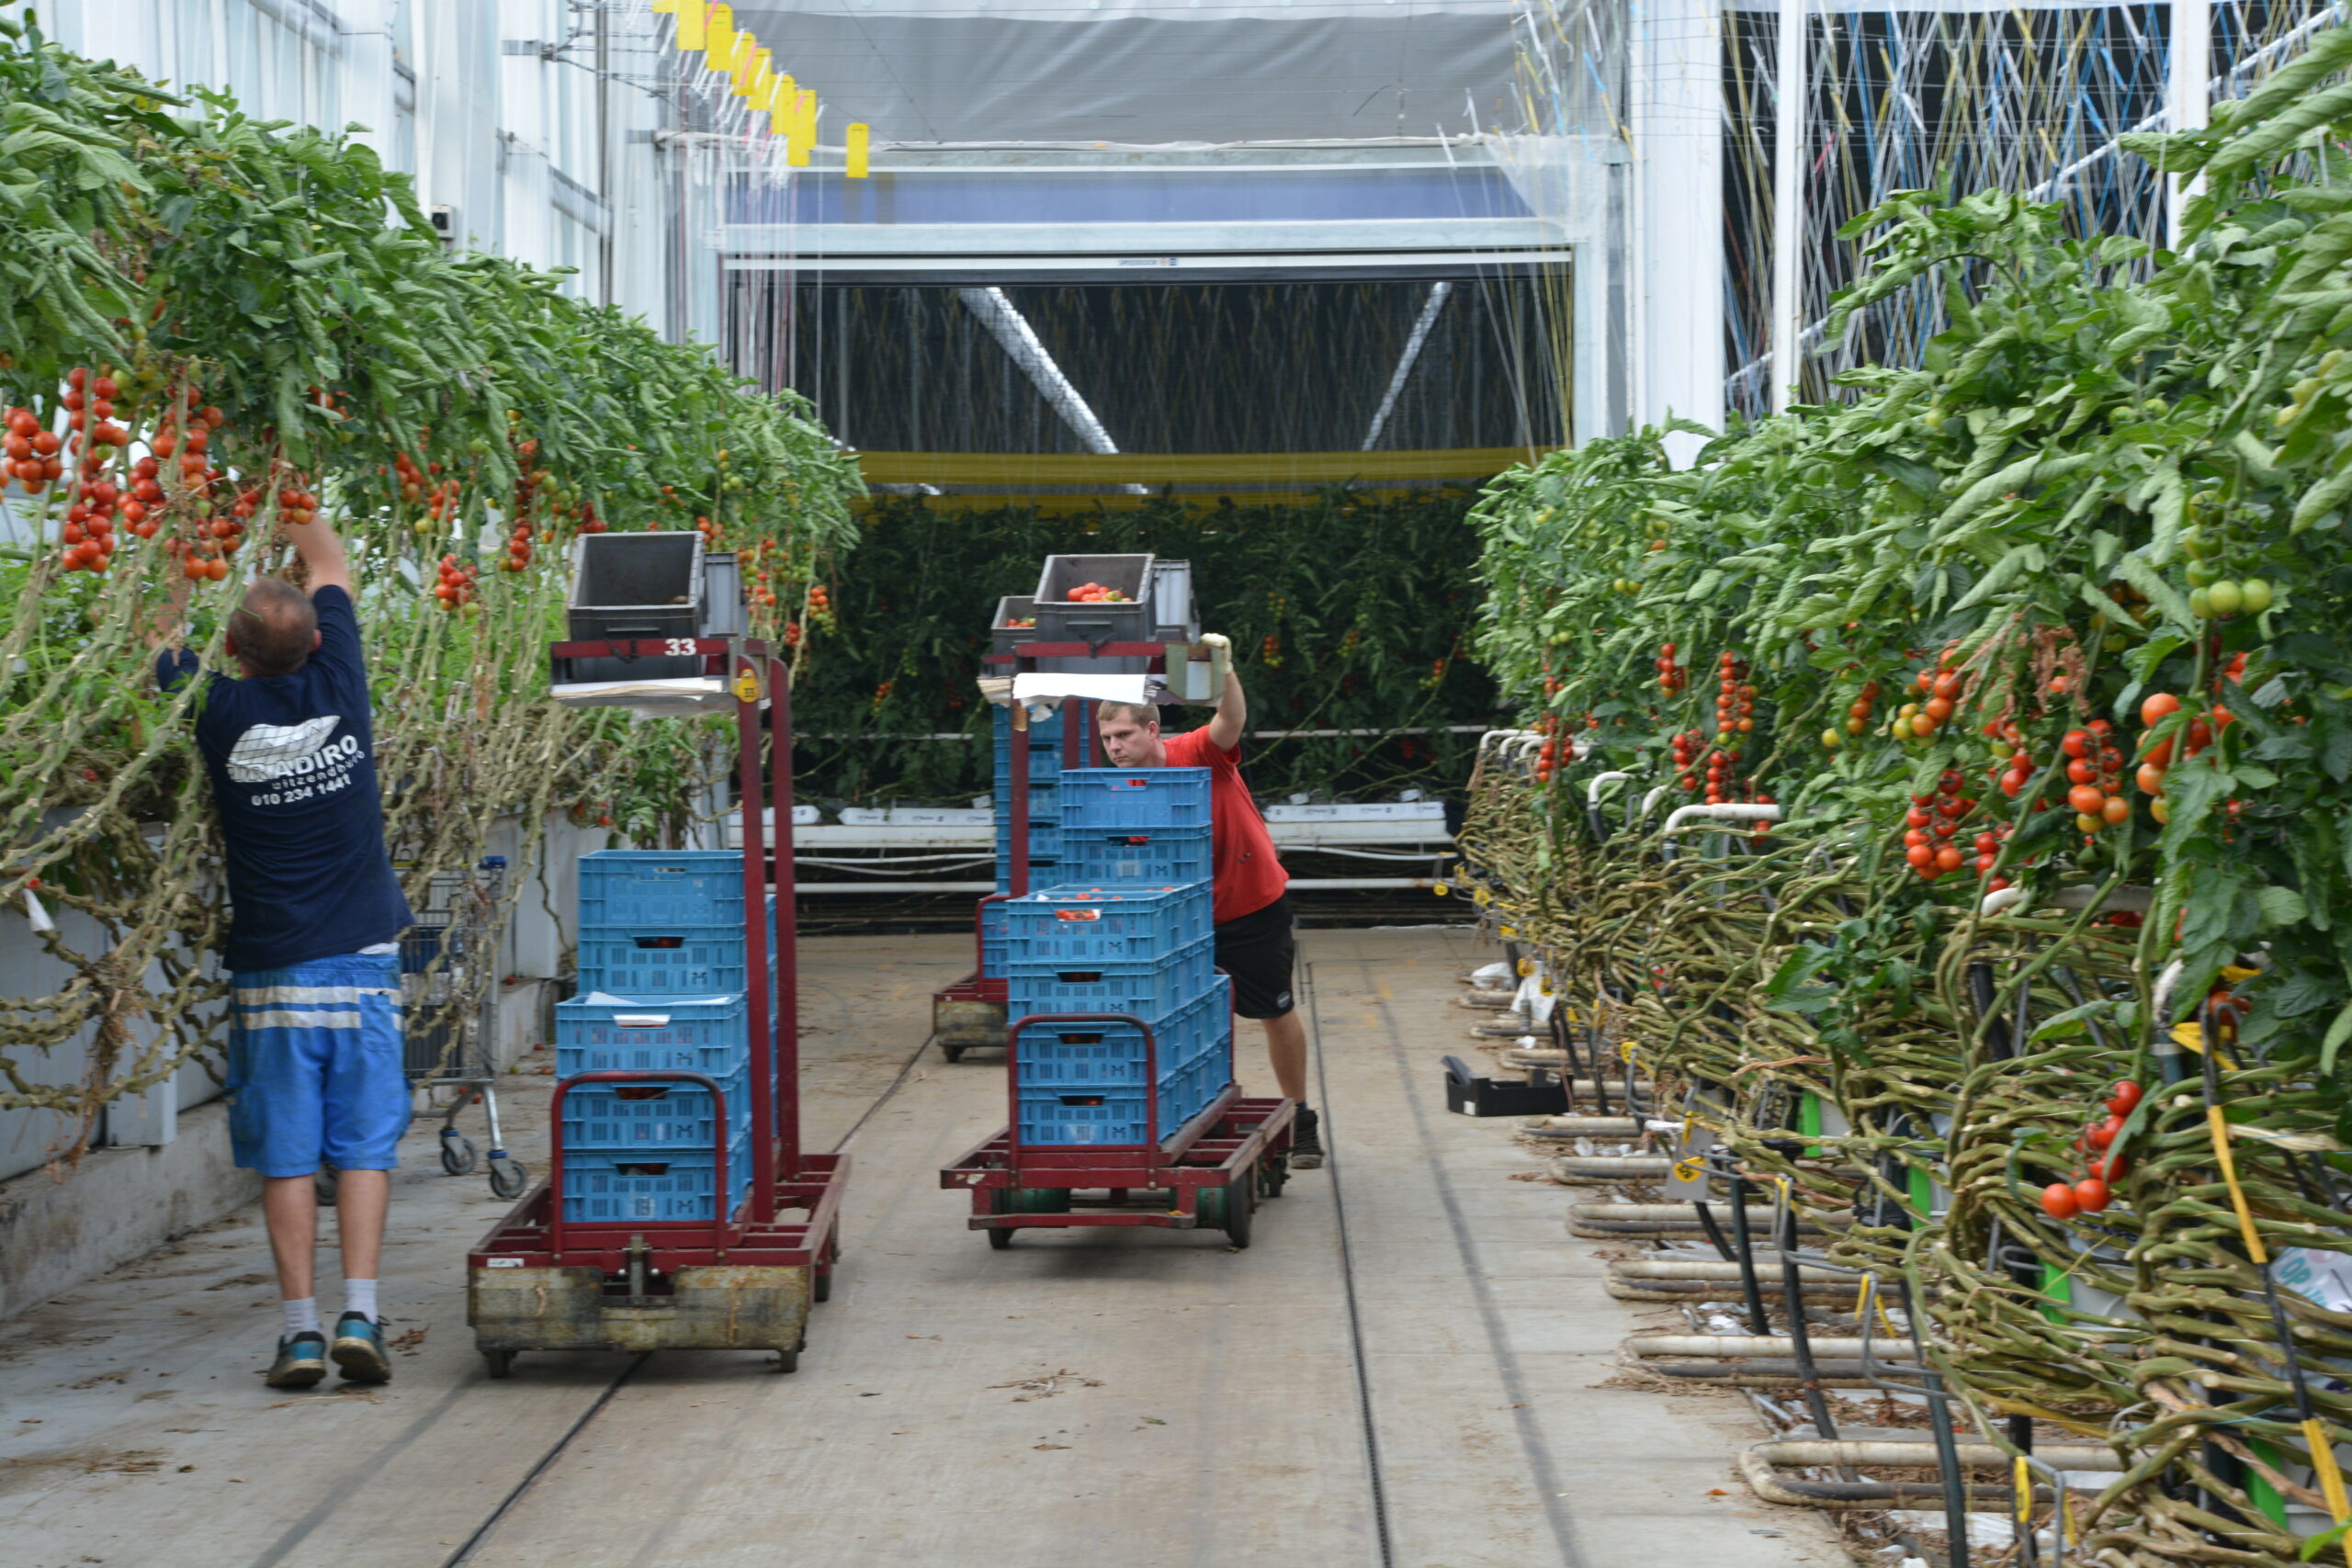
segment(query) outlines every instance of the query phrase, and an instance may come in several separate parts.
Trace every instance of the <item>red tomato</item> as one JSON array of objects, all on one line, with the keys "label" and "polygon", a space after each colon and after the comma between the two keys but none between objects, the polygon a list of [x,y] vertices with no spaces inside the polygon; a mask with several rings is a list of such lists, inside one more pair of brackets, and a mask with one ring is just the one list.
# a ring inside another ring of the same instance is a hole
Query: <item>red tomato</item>
[{"label": "red tomato", "polygon": [[2053,1182],[2045,1188],[2041,1195],[2041,1203],[2046,1213],[2054,1219],[2064,1220],[2074,1217],[2078,1211],[2075,1189],[2064,1182]]},{"label": "red tomato", "polygon": [[2089,1146],[2096,1149],[2104,1150],[2109,1147],[2122,1130],[2123,1121],[2121,1116],[2111,1114],[2103,1122],[2090,1128],[2086,1135]]},{"label": "red tomato", "polygon": [[2143,1097],[2142,1087],[2133,1080],[2119,1080],[2111,1087],[2106,1104],[2111,1114],[2118,1118],[2128,1117],[2141,1102]]},{"label": "red tomato", "polygon": [[2141,705],[2140,716],[2143,726],[2152,728],[2166,716],[2179,710],[2182,705],[2178,697],[2170,694],[2159,692],[2146,697]]},{"label": "red tomato", "polygon": [[2104,808],[2105,795],[2093,784],[2076,784],[2068,793],[2067,800],[2071,808],[2080,815],[2086,817],[2098,817]]},{"label": "red tomato", "polygon": [[2078,728],[2067,732],[2061,740],[2062,750],[2068,758],[2082,758],[2088,754],[2094,742],[2089,732]]},{"label": "red tomato", "polygon": [[2104,1210],[2109,1203],[2111,1195],[2107,1182],[2097,1177],[2087,1177],[2074,1185],[2072,1191],[2075,1204],[2083,1213],[2098,1213]]}]

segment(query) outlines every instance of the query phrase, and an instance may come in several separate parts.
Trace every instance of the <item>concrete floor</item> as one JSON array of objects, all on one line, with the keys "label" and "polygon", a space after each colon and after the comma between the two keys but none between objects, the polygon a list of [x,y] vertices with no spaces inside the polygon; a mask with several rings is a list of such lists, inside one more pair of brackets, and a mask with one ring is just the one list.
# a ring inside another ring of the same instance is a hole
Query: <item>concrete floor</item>
[{"label": "concrete floor", "polygon": [[[1393,1562],[1402,1568],[1635,1568],[1680,1561],[1724,1568],[1830,1568],[1846,1561],[1818,1516],[1759,1505],[1732,1477],[1728,1455],[1759,1430],[1737,1404],[1611,1386],[1617,1341],[1647,1318],[1603,1293],[1600,1258],[1564,1230],[1567,1190],[1510,1179],[1537,1164],[1498,1127],[1445,1114],[1437,1058],[1464,1046],[1455,973],[1490,956],[1457,930],[1308,932],[1333,1169],[1297,1175],[1241,1254],[1213,1235],[1134,1229],[1024,1234],[1002,1254],[962,1227],[963,1199],[938,1190],[935,1169],[1002,1122],[1001,1057],[981,1052],[951,1067],[933,1054],[854,1136],[842,1271],[791,1378],[746,1355],[664,1355],[647,1361],[521,1497],[468,1561],[483,1568],[746,1563],[947,1568],[1375,1565],[1383,1562],[1361,1401],[1369,1397]],[[479,1177],[442,1177],[424,1128],[405,1149],[385,1280],[398,1375],[383,1391],[272,1395],[257,1381],[277,1320],[257,1213],[244,1213],[0,1327],[0,1561],[28,1568],[104,1564],[435,1566],[460,1547],[607,1389],[623,1357],[526,1356],[510,1382],[488,1382],[464,1323],[461,1254],[502,1209]],[[926,1029],[928,992],[967,967],[967,940],[833,937],[804,945],[810,1145],[831,1145],[895,1077]],[[512,1080],[517,1153],[542,1166],[546,1080]],[[1335,1176],[1353,1255],[1358,1341],[1341,1268]],[[1262,1050],[1244,1035],[1244,1084],[1265,1093]]]}]

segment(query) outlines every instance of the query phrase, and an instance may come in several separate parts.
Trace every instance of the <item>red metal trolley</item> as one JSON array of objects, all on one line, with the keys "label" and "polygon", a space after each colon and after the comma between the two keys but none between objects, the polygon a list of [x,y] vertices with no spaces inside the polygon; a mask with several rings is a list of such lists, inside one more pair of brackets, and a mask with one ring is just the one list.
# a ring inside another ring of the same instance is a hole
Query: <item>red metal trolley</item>
[{"label": "red metal trolley", "polygon": [[[774,1350],[784,1371],[795,1371],[811,1303],[825,1300],[840,1254],[839,1216],[849,1156],[802,1148],[799,1115],[789,671],[764,640],[736,637],[559,642],[550,650],[560,680],[570,660],[700,657],[704,674],[684,685],[709,688],[708,711],[736,711],[745,899],[749,1045],[752,1177],[749,1199],[731,1213],[718,1201],[712,1220],[589,1224],[562,1218],[561,1087],[557,1091],[551,1177],[503,1218],[469,1255],[469,1319],[492,1377],[506,1376],[515,1353],[529,1349],[735,1348]],[[718,1092],[718,1085],[699,1074],[631,1071],[575,1075],[575,1080],[684,1078]],[[773,1010],[763,913],[770,886],[777,896]],[[729,1190],[722,1138],[715,1192]],[[763,790],[762,705],[770,761]]]},{"label": "red metal trolley", "polygon": [[[1281,1194],[1285,1182],[1297,1104],[1284,1098],[1246,1099],[1234,1083],[1181,1128],[1160,1126],[1157,1040],[1144,1021],[1127,1014],[1032,1014],[1004,1026],[1009,1126],[941,1170],[941,1186],[971,1193],[970,1228],[986,1232],[993,1247],[1009,1247],[1015,1229],[1129,1225],[1222,1229],[1236,1248],[1249,1246],[1257,1201]],[[1032,1027],[1119,1021],[1141,1028],[1146,1044],[1149,1136],[1135,1145],[1034,1145],[1020,1142],[1018,1069],[1020,1036]],[[1190,646],[1155,642],[1022,644],[988,660],[1018,672],[1040,659],[1149,659],[1153,672],[1168,679],[1170,660],[1187,660]],[[1028,717],[1023,702],[1011,706],[1015,739],[1010,750],[1012,896],[1025,894],[1029,887],[1029,748],[1020,741]],[[965,1010],[976,1026],[986,1022],[984,1009],[1002,1020],[1006,984],[976,969],[972,976],[934,996],[934,1022],[947,1021],[946,1004]],[[1088,766],[1093,743],[1091,703],[1073,699],[1065,705],[1064,743],[1068,766]],[[951,1062],[970,1043],[991,1043],[967,1037],[954,1042]]]}]

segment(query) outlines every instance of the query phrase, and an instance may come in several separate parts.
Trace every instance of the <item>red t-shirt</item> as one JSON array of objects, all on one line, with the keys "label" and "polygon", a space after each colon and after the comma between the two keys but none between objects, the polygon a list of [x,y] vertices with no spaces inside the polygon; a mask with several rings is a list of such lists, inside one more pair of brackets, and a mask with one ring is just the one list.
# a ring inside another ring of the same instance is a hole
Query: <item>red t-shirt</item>
[{"label": "red t-shirt", "polygon": [[1206,728],[1163,739],[1167,766],[1205,767],[1211,771],[1213,920],[1220,925],[1263,909],[1283,896],[1288,883],[1263,820],[1238,772],[1239,750],[1223,750],[1212,741]]}]

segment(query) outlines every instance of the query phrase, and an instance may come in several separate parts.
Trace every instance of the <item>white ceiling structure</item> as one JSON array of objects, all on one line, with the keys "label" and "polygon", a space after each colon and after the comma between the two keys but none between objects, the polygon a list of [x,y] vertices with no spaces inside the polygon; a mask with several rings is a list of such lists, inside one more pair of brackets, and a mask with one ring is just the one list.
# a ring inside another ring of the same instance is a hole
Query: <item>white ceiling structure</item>
[{"label": "white ceiling structure", "polygon": [[1520,121],[1512,98],[1514,52],[1510,0],[806,0],[798,5],[739,4],[735,16],[775,47],[777,62],[826,105],[825,141],[849,121],[868,123],[876,143],[1096,142],[1156,145],[1460,135]]}]

